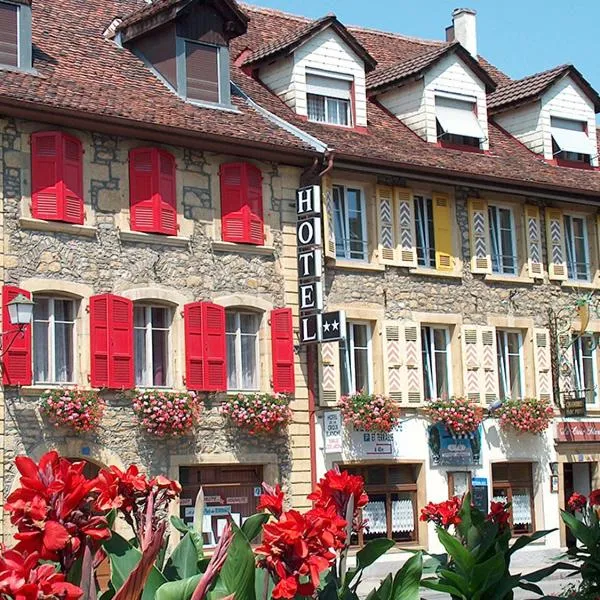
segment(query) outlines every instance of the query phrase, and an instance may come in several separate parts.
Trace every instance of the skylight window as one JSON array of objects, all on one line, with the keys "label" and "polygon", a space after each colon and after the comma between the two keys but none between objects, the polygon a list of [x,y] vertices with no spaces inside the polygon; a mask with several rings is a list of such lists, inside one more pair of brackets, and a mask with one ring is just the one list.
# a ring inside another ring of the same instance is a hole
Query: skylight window
[{"label": "skylight window", "polygon": [[559,159],[575,162],[590,163],[592,157],[595,153],[595,149],[593,144],[589,138],[587,131],[587,127],[586,122],[555,117],[551,117],[551,130],[553,150],[553,155]]},{"label": "skylight window", "polygon": [[471,146],[479,148],[485,136],[477,117],[475,110],[475,100],[465,100],[452,98],[444,96],[436,96],[435,100],[435,104],[437,128],[437,136],[439,140],[453,144]]},{"label": "skylight window", "polygon": [[318,122],[344,126],[351,126],[352,122],[351,115],[351,81],[337,78],[311,74],[307,74],[307,100],[308,120]]}]

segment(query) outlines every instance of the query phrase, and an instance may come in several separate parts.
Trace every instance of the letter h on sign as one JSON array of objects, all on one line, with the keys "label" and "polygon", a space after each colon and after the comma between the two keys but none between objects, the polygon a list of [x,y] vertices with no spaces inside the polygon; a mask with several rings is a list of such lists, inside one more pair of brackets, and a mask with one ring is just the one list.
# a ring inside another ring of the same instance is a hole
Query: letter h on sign
[{"label": "letter h on sign", "polygon": [[321,210],[320,197],[320,190],[319,186],[308,186],[308,187],[297,189],[297,216],[300,217],[306,216],[312,214],[320,214]]}]

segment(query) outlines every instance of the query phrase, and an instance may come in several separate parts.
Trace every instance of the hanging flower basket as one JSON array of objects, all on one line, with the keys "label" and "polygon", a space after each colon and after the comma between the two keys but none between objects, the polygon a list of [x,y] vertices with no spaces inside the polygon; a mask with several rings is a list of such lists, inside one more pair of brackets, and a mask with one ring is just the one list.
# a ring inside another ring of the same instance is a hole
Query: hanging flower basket
[{"label": "hanging flower basket", "polygon": [[183,436],[189,434],[198,422],[201,414],[202,404],[195,392],[179,392],[156,390],[136,390],[132,399],[133,409],[139,424],[147,433],[162,438]]},{"label": "hanging flower basket", "polygon": [[45,390],[40,397],[40,411],[57,427],[68,427],[79,433],[89,432],[97,428],[102,418],[105,406],[105,402],[96,391],[74,388],[58,388]]},{"label": "hanging flower basket", "polygon": [[221,406],[221,413],[234,425],[245,430],[251,435],[274,434],[286,427],[291,422],[292,412],[289,406],[289,398],[283,394],[271,394],[265,393],[247,394],[239,393],[223,402]]},{"label": "hanging flower basket", "polygon": [[519,433],[527,433],[542,434],[549,426],[553,417],[553,408],[550,402],[546,400],[541,400],[534,398],[526,398],[521,400],[506,400],[496,412],[499,419],[502,430],[507,431],[513,430]]},{"label": "hanging flower basket", "polygon": [[484,409],[478,402],[462,397],[453,397],[445,399],[438,399],[429,401],[425,409],[426,415],[435,423],[441,423],[446,426],[451,435],[458,436],[471,434],[475,432],[484,419]]},{"label": "hanging flower basket", "polygon": [[355,429],[370,432],[390,432],[398,423],[400,415],[400,410],[396,403],[390,398],[386,396],[377,394],[368,394],[361,392],[355,394],[342,396],[338,404],[343,418],[346,425],[352,425]]}]

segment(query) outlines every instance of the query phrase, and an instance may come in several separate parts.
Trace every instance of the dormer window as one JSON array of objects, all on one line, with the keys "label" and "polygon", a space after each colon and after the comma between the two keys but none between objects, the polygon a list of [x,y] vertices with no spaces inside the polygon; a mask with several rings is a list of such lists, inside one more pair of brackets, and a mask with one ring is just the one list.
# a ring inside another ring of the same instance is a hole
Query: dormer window
[{"label": "dormer window", "polygon": [[31,8],[26,4],[6,2],[0,0],[0,66],[27,69],[31,68]]},{"label": "dormer window", "polygon": [[479,148],[485,136],[476,115],[476,99],[460,99],[436,94],[435,101],[437,136],[438,140],[449,144]]},{"label": "dormer window", "polygon": [[219,75],[219,58],[220,50],[217,46],[213,46],[195,42],[185,41],[185,67],[186,97],[192,100],[196,100],[214,103],[219,103],[221,99]]},{"label": "dormer window", "polygon": [[595,152],[594,147],[588,136],[586,122],[555,117],[551,117],[551,132],[552,138],[553,156],[560,160],[590,164],[592,156]]},{"label": "dormer window", "polygon": [[352,122],[351,115],[351,84],[350,80],[311,74],[306,74],[307,86],[307,112],[309,121],[345,126],[351,126]]}]

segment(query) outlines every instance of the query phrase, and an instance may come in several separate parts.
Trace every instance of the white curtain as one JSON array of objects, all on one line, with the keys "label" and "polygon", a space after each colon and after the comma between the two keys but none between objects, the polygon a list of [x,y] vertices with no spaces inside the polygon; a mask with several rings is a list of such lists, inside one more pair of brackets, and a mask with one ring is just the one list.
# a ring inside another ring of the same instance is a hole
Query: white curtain
[{"label": "white curtain", "polygon": [[396,500],[392,501],[392,532],[413,532],[415,528],[413,502],[409,499],[404,499],[402,500]]},{"label": "white curtain", "polygon": [[385,502],[381,501],[377,501],[373,502],[369,502],[363,509],[363,517],[367,522],[366,526],[367,526],[369,533],[382,534],[386,534],[387,530],[386,513]]},{"label": "white curtain", "polygon": [[531,502],[531,498],[529,492],[518,494],[513,494],[512,501],[513,523],[523,525],[528,525],[532,523]]}]

